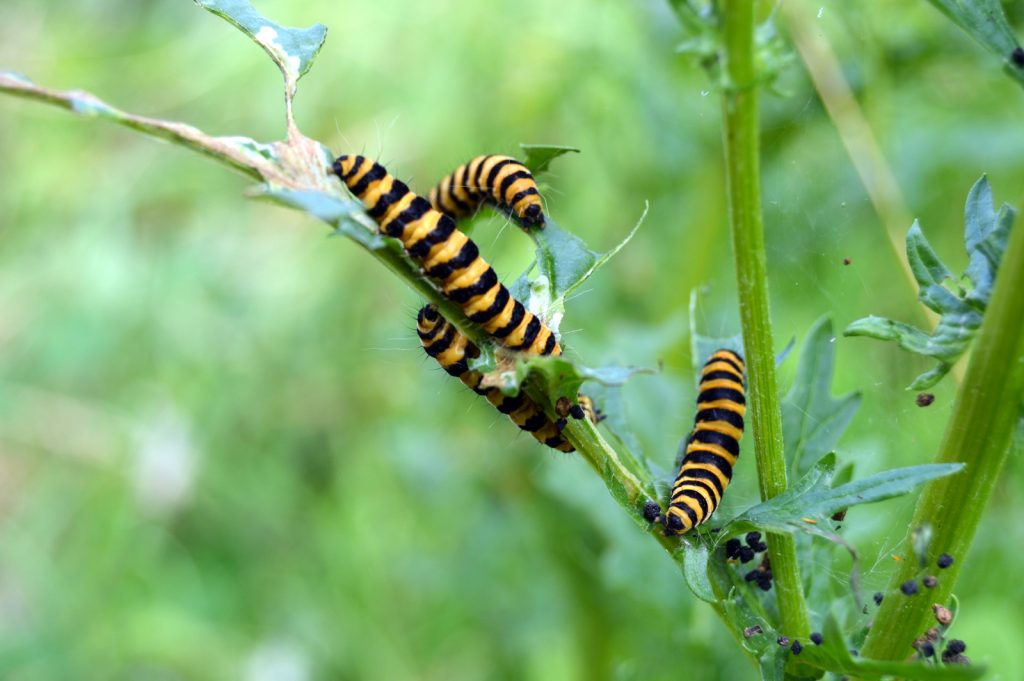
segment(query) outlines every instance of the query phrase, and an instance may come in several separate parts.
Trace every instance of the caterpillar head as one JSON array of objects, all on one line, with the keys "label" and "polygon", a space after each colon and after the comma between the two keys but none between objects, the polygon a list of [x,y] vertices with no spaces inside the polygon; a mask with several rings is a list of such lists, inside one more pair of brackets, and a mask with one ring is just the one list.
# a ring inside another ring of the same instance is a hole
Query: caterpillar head
[{"label": "caterpillar head", "polygon": [[543,226],[544,222],[544,216],[542,206],[538,203],[534,203],[525,207],[522,216],[522,220],[528,225],[536,225]]},{"label": "caterpillar head", "polygon": [[425,306],[419,310],[417,317],[417,330],[420,337],[425,339],[433,336],[442,324],[440,315],[436,306],[432,304]]},{"label": "caterpillar head", "polygon": [[343,179],[354,171],[353,170],[361,165],[363,160],[361,156],[353,155],[342,155],[337,157],[332,166],[332,172]]}]

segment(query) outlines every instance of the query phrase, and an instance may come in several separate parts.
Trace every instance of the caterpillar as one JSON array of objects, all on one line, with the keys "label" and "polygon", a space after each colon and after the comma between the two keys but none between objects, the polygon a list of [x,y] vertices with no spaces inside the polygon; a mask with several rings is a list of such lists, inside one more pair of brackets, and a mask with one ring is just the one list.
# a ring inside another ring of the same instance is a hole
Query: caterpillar
[{"label": "caterpillar", "polygon": [[684,534],[707,520],[717,508],[732,478],[732,470],[739,455],[739,443],[743,434],[745,409],[745,391],[744,387],[745,365],[741,355],[730,350],[721,349],[712,354],[702,369],[694,427],[686,441],[685,454],[671,492],[668,510],[662,516],[656,503],[650,502],[644,512],[648,520],[663,522],[666,535]]},{"label": "caterpillar", "polygon": [[462,165],[439,182],[428,194],[428,200],[435,209],[458,219],[473,215],[483,202],[490,203],[515,219],[524,229],[533,226],[544,227],[545,219],[541,198],[532,174],[524,165],[512,157],[500,155],[486,155],[477,157]]},{"label": "caterpillar", "polygon": [[[566,420],[552,421],[535,402],[522,392],[514,397],[504,394],[498,387],[482,387],[483,375],[478,371],[469,368],[469,360],[479,356],[480,350],[438,311],[435,305],[427,305],[420,309],[417,318],[417,332],[425,352],[436,360],[447,373],[458,378],[469,388],[486,399],[501,412],[507,415],[521,429],[528,432],[539,442],[562,452],[573,452],[575,447],[560,434]],[[596,423],[600,418],[589,397],[580,395],[578,400],[582,418],[584,414]]]},{"label": "caterpillar", "polygon": [[553,332],[537,317],[516,300],[499,280],[494,270],[480,255],[476,244],[457,228],[453,218],[432,208],[428,201],[412,192],[407,185],[390,175],[382,165],[360,155],[341,155],[335,161],[331,169],[361,201],[384,235],[399,238],[410,257],[423,267],[426,276],[436,282],[445,296],[460,306],[466,316],[508,349],[543,355],[561,355],[561,348]]}]

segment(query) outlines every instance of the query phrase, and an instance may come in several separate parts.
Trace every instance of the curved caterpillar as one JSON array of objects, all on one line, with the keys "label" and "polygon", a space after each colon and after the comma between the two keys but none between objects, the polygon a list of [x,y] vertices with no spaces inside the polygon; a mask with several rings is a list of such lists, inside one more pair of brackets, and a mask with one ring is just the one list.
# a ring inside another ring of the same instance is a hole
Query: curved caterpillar
[{"label": "curved caterpillar", "polygon": [[499,280],[494,270],[480,255],[476,244],[457,228],[453,218],[433,209],[428,201],[412,192],[405,184],[391,175],[379,164],[359,155],[341,155],[335,161],[331,169],[362,202],[382,233],[400,239],[408,255],[422,266],[427,276],[438,283],[444,295],[460,306],[466,316],[508,349],[543,355],[561,355],[561,348],[553,332],[517,300]]},{"label": "curved caterpillar", "polygon": [[533,226],[544,227],[545,219],[541,198],[534,179],[527,167],[512,157],[500,155],[477,156],[461,166],[440,181],[428,194],[428,199],[434,208],[457,219],[471,216],[477,211],[482,203],[490,203],[515,219],[524,229]]},{"label": "curved caterpillar", "polygon": [[651,501],[645,509],[645,516],[650,520],[664,523],[666,535],[684,534],[707,520],[717,508],[731,480],[733,467],[739,455],[739,443],[743,434],[745,409],[745,392],[744,385],[745,365],[741,355],[730,350],[722,349],[712,354],[702,370],[694,428],[686,441],[685,455],[671,493],[668,510],[661,516],[659,506]]},{"label": "curved caterpillar", "polygon": [[[499,411],[507,415],[521,429],[528,432],[539,442],[562,452],[573,452],[575,447],[560,434],[566,420],[553,421],[523,392],[514,397],[507,396],[498,387],[481,387],[483,376],[480,372],[469,368],[468,361],[480,355],[479,349],[440,313],[434,305],[427,305],[419,310],[417,317],[417,332],[425,352],[436,360],[447,373],[460,379],[465,385],[478,394],[483,396]],[[595,423],[600,419],[590,398],[580,395],[581,418],[585,413]]]}]

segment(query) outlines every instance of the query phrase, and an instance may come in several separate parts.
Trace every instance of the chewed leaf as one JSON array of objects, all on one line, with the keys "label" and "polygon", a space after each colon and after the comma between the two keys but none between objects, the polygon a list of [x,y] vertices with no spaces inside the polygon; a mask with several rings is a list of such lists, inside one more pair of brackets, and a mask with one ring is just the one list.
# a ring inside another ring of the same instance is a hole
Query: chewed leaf
[{"label": "chewed leaf", "polygon": [[830,486],[835,470],[835,455],[826,455],[793,487],[781,494],[749,509],[735,518],[728,527],[730,533],[740,532],[747,525],[782,532],[806,531],[813,532],[818,523],[827,528],[830,517],[839,511],[857,505],[875,502],[906,494],[925,482],[957,473],[964,468],[963,464],[928,464],[894,469],[834,487]]},{"label": "chewed leaf", "polygon": [[[881,679],[885,677],[913,679],[923,681],[965,681],[982,677],[987,672],[983,666],[953,665],[938,666],[923,662],[886,661],[855,657],[851,653],[849,644],[834,613],[830,612],[826,617],[822,628],[823,640],[820,645],[805,646],[798,662],[837,674],[849,675],[862,679]],[[798,661],[793,658],[793,665]]]},{"label": "chewed leaf", "polygon": [[860,394],[852,393],[835,400],[830,393],[834,370],[835,342],[831,320],[822,317],[809,331],[800,354],[795,382],[782,402],[783,439],[786,450],[786,458],[794,477],[800,477],[820,458],[834,449],[838,440],[849,424],[860,404]]},{"label": "chewed leaf", "polygon": [[512,394],[516,393],[528,376],[533,375],[541,378],[546,392],[553,400],[564,397],[574,400],[583,382],[590,381],[607,386],[618,386],[623,384],[632,376],[638,373],[654,373],[650,370],[634,367],[609,366],[597,368],[584,367],[563,356],[522,356],[516,363],[514,371],[507,372],[504,377],[506,381],[502,389]]},{"label": "chewed leaf", "polygon": [[928,0],[937,8],[957,24],[976,41],[1003,60],[1005,72],[1024,86],[1024,68],[1012,56],[1015,50],[1020,49],[1020,44],[1006,18],[1000,0]]},{"label": "chewed leaf", "polygon": [[997,212],[993,207],[992,193],[986,178],[982,176],[971,189],[965,205],[965,241],[969,262],[965,275],[972,285],[969,291],[951,290],[943,284],[951,279],[950,272],[937,256],[915,220],[907,235],[907,256],[915,277],[920,285],[919,300],[930,309],[940,314],[939,324],[931,333],[897,321],[871,316],[853,322],[843,331],[846,336],[867,336],[883,340],[895,340],[903,349],[938,360],[937,366],[916,378],[909,389],[920,390],[931,387],[945,375],[968,348],[982,322],[1016,212],[1006,204]]},{"label": "chewed leaf", "polygon": [[289,100],[294,94],[296,83],[310,68],[326,37],[326,27],[319,23],[307,28],[291,28],[282,26],[267,19],[258,12],[248,0],[193,0],[201,7],[223,18],[238,28],[261,46],[278,66],[284,76]]},{"label": "chewed leaf", "polygon": [[630,233],[615,247],[606,253],[592,252],[580,238],[562,229],[549,217],[543,230],[532,230],[531,235],[537,246],[537,262],[541,272],[553,285],[552,296],[555,301],[562,301],[582,284],[633,238],[645,218],[647,211],[646,205],[644,212]]},{"label": "chewed leaf", "polygon": [[526,157],[524,163],[531,172],[535,175],[545,172],[549,169],[550,163],[555,159],[567,153],[580,153],[580,149],[568,146],[554,145],[542,145],[520,144],[520,148],[525,152]]}]

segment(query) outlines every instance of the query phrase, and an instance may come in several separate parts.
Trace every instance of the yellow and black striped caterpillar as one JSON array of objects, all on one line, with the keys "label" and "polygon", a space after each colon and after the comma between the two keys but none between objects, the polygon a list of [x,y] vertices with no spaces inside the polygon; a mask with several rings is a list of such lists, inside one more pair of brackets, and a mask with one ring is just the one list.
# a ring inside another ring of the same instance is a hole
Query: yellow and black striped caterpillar
[{"label": "yellow and black striped caterpillar", "polygon": [[532,174],[524,165],[512,157],[499,155],[479,156],[460,166],[445,178],[429,192],[428,199],[434,208],[457,219],[472,216],[484,202],[490,203],[515,219],[524,228],[532,226],[544,227],[545,219],[541,198]]},{"label": "yellow and black striped caterpillar", "polygon": [[743,434],[745,409],[744,362],[739,354],[730,350],[721,349],[711,355],[702,369],[694,428],[687,439],[684,457],[670,496],[669,507],[662,517],[658,505],[651,502],[645,510],[646,519],[664,523],[666,535],[684,534],[707,520],[717,508],[732,478],[732,470],[739,456],[739,443]]},{"label": "yellow and black striped caterpillar", "polygon": [[[514,397],[506,395],[498,387],[481,387],[483,376],[480,372],[469,368],[469,360],[479,356],[480,350],[451,323],[443,317],[434,305],[427,305],[419,310],[417,318],[417,331],[425,352],[436,360],[447,373],[458,378],[473,391],[483,396],[501,412],[507,415],[521,429],[528,432],[539,442],[562,452],[572,452],[575,448],[560,433],[565,424],[564,418],[554,422],[523,392]],[[581,411],[595,423],[599,418],[590,399],[581,395],[579,401]]]},{"label": "yellow and black striped caterpillar", "polygon": [[499,280],[494,270],[481,256],[475,243],[457,228],[453,218],[433,209],[428,201],[412,192],[405,184],[391,175],[378,163],[359,155],[342,155],[335,160],[332,170],[363,203],[369,215],[377,222],[382,233],[400,239],[409,256],[423,267],[425,274],[438,284],[445,296],[460,306],[466,316],[508,349],[543,355],[560,355],[561,348],[553,332],[537,317],[516,300]]}]

